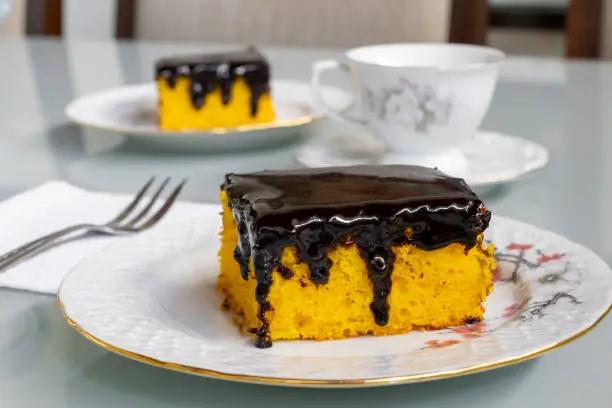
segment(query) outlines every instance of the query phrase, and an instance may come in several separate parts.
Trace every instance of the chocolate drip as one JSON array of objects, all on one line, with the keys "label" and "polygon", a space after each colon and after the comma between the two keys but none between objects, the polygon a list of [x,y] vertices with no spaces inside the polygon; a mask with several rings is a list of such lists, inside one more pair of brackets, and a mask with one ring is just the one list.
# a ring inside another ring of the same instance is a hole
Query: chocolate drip
[{"label": "chocolate drip", "polygon": [[251,91],[250,112],[252,116],[256,116],[260,99],[262,95],[269,92],[270,68],[264,57],[254,48],[250,47],[241,52],[198,56],[191,56],[168,58],[158,61],[156,65],[156,77],[165,79],[169,87],[174,88],[178,77],[182,76],[190,80],[189,95],[194,109],[200,109],[204,105],[209,94],[218,88],[221,92],[222,102],[225,106],[231,102],[232,90],[235,81],[239,78],[243,79]]},{"label": "chocolate drip", "polygon": [[[267,299],[272,281],[272,270],[277,261],[270,258],[270,254],[261,254],[264,256],[254,256],[254,267],[257,281],[255,297],[259,307],[257,316],[261,323],[260,327],[254,331],[256,338],[255,346],[259,348],[269,348],[272,344],[269,334],[269,324],[264,314],[272,307]],[[242,276],[245,280],[248,279],[248,272],[249,256],[245,254],[238,244],[233,255],[240,266]],[[244,266],[246,264],[246,273]]]},{"label": "chocolate drip", "polygon": [[251,98],[251,108],[250,112],[252,117],[256,116],[258,108],[258,103],[261,96],[265,94],[270,92],[270,88],[269,83],[260,83],[258,84],[254,83],[250,85],[252,97]]},{"label": "chocolate drip", "polygon": [[[269,334],[269,324],[266,318],[265,313],[272,308],[267,299],[272,282],[272,273],[275,267],[280,266],[280,259],[284,245],[280,245],[280,242],[285,242],[284,238],[277,235],[277,231],[272,230],[260,232],[259,243],[258,249],[252,249],[252,257],[255,276],[257,281],[255,297],[259,306],[258,315],[261,325],[255,333],[256,337],[255,345],[259,348],[270,348],[272,344]],[[241,264],[246,263],[248,266],[248,258],[241,254]]]},{"label": "chocolate drip", "polygon": [[272,346],[272,344],[269,333],[269,324],[265,316],[266,312],[272,308],[267,298],[270,288],[271,282],[267,283],[258,283],[256,287],[256,300],[259,304],[258,319],[263,323],[257,330],[255,334],[256,338],[255,346],[259,348],[268,348]]},{"label": "chocolate drip", "polygon": [[[240,238],[235,254],[244,276],[248,276],[249,255],[253,257],[254,273],[257,281],[256,298],[259,305],[258,317],[261,323],[256,333],[256,347],[271,347],[268,322],[265,315],[271,307],[267,297],[272,281],[272,273],[275,267],[284,278],[291,277],[287,268],[280,263],[281,253],[286,246],[296,246],[299,259],[309,265],[310,279],[315,285],[327,284],[332,263],[327,252],[338,245],[357,245],[373,286],[373,296],[370,306],[376,325],[385,326],[389,320],[388,296],[391,292],[391,276],[395,258],[393,246],[409,243],[423,250],[435,250],[453,243],[461,243],[468,250],[478,243],[478,237],[488,226],[490,215],[478,198],[462,180],[448,177],[434,170],[408,166],[368,166],[339,169],[290,171],[281,173],[265,172],[242,175],[228,175],[223,188],[228,192]],[[244,239],[250,236],[252,253]]]},{"label": "chocolate drip", "polygon": [[238,228],[238,243],[234,251],[234,257],[240,267],[241,275],[244,280],[248,280],[249,268],[249,261],[251,254],[251,250],[248,232],[247,221],[241,219],[241,214],[235,210],[233,214]]},{"label": "chocolate drip", "polygon": [[316,284],[326,284],[329,280],[329,270],[332,266],[332,262],[328,257],[328,251],[343,240],[346,233],[328,225],[323,228],[305,228],[295,233],[295,237],[294,242],[297,247],[300,260],[308,264],[310,272],[310,280]]},{"label": "chocolate drip", "polygon": [[376,323],[381,326],[385,326],[388,322],[389,318],[389,308],[387,298],[391,291],[391,275],[395,256],[391,248],[392,244],[399,244],[406,240],[404,235],[395,225],[389,225],[388,221],[384,221],[379,224],[370,224],[362,226],[357,230],[352,232],[352,235],[359,248],[362,257],[366,263],[369,276],[373,286],[373,300],[370,306],[372,312]]}]

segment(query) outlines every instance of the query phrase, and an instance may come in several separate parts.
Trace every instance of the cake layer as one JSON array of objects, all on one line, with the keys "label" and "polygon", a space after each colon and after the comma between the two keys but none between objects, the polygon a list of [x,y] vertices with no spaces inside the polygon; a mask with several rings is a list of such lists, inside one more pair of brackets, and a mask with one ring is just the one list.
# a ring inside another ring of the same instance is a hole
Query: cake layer
[{"label": "cake layer", "polygon": [[[475,322],[483,318],[484,310],[482,303],[492,289],[491,272],[494,267],[493,248],[480,241],[466,253],[464,245],[452,244],[440,249],[429,251],[420,249],[410,244],[392,245],[393,260],[388,301],[388,321],[382,326],[376,320],[371,307],[374,296],[374,286],[367,266],[357,245],[349,239],[327,251],[331,264],[327,284],[317,284],[313,282],[308,264],[300,261],[296,246],[287,246],[282,251],[279,265],[272,272],[269,292],[267,298],[269,305],[264,317],[268,325],[269,340],[315,339],[320,340],[345,338],[363,335],[382,335],[404,333],[413,330],[441,328]],[[221,272],[218,283],[219,290],[225,298],[224,304],[237,318],[237,322],[246,332],[258,334],[262,323],[260,306],[255,297],[257,282],[251,266],[246,280],[241,277],[239,264],[234,260],[234,251],[238,238],[231,210],[226,204],[224,212],[221,253]]]},{"label": "cake layer", "polygon": [[178,78],[174,88],[170,88],[164,79],[158,80],[158,90],[161,102],[159,108],[160,128],[170,131],[191,130],[205,130],[219,128],[232,128],[269,122],[274,120],[274,110],[272,101],[269,93],[259,96],[257,113],[254,117],[251,113],[251,103],[252,95],[250,89],[242,79],[235,80],[232,90],[232,98],[230,104],[224,105],[222,101],[222,96],[219,88],[212,91],[207,97],[206,106],[199,109],[194,108],[188,95],[191,84],[187,78]]},{"label": "cake layer", "polygon": [[242,51],[236,52],[167,58],[159,60],[155,67],[160,99],[160,128],[167,130],[226,128],[268,122],[275,118],[270,96],[270,68],[264,57],[254,48],[250,47]]},{"label": "cake layer", "polygon": [[[371,285],[369,309],[371,316],[382,332],[389,330],[390,314],[389,299],[395,279],[401,276],[397,250],[420,255],[424,260],[421,264],[430,265],[433,252],[454,250],[467,258],[474,248],[480,250],[482,232],[487,228],[491,216],[480,200],[461,179],[451,178],[435,170],[413,166],[364,166],[354,167],[276,172],[269,171],[242,175],[228,174],[222,189],[222,198],[231,212],[238,233],[233,257],[239,266],[242,279],[248,282],[253,280],[260,324],[257,330],[257,344],[262,347],[269,346],[272,337],[268,314],[279,313],[270,302],[274,270],[286,275],[297,274],[299,268],[306,268],[308,281],[319,288],[329,285],[332,273],[354,279],[358,273],[357,262],[348,262],[355,270],[338,267],[343,259],[361,260]],[[294,251],[294,268],[283,263],[288,250]],[[433,268],[441,273],[451,273],[454,269],[442,264]],[[469,263],[471,269],[467,273],[482,276],[482,269]],[[419,264],[404,260],[408,271]],[[342,254],[348,248],[353,248],[352,256]],[[407,331],[417,323],[405,322]],[[237,298],[227,292],[228,302]],[[465,259],[460,257],[455,262],[461,264]],[[333,254],[343,255],[335,260]],[[484,293],[480,286],[477,293]]]}]

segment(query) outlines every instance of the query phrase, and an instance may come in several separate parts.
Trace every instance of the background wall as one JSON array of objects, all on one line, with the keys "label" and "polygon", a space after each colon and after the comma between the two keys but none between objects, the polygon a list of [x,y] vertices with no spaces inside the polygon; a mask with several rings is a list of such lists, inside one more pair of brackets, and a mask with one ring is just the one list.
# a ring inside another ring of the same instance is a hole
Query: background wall
[{"label": "background wall", "polygon": [[[63,0],[63,13],[62,29],[63,35],[70,38],[89,39],[96,39],[113,38],[115,30],[116,2],[122,0]],[[171,4],[171,1],[166,0],[166,7]],[[148,0],[139,2],[147,4]]]},{"label": "background wall", "polygon": [[4,20],[0,21],[0,36],[17,36],[22,35],[25,24],[25,6],[26,0],[13,0],[12,8],[11,12],[8,17]]},{"label": "background wall", "polygon": [[170,8],[167,0],[148,0],[139,2],[136,25],[138,38],[157,40],[193,40],[227,42],[253,42],[270,44],[317,45],[351,46],[366,43],[401,41],[446,41],[448,33],[450,0],[381,0],[375,1],[353,0],[264,0],[173,0]]},{"label": "background wall", "polygon": [[506,6],[534,6],[541,7],[545,6],[562,7],[566,7],[569,3],[570,0],[489,0],[489,5]]},{"label": "background wall", "polygon": [[[168,41],[175,40],[251,43],[310,45],[350,47],[357,44],[396,41],[447,41],[450,0],[283,0],[140,0],[137,12],[137,38]],[[117,0],[64,0],[63,31],[65,37],[102,40],[114,38]],[[512,30],[489,30],[489,45],[499,47],[512,54],[552,56],[562,57],[565,53],[565,34],[561,31]],[[12,11],[8,18],[0,22],[0,37],[23,35],[26,17],[25,7],[45,0],[12,0]],[[612,59],[612,0],[604,0],[604,5],[601,42],[602,57]],[[570,0],[488,0],[492,6],[566,7]],[[345,12],[349,7],[353,13]]]}]

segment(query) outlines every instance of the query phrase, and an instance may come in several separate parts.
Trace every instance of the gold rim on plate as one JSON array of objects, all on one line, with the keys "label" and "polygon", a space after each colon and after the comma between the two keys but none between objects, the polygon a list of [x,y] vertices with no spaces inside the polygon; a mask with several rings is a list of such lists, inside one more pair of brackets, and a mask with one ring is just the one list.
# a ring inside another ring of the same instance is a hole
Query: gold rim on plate
[{"label": "gold rim on plate", "polygon": [[108,126],[109,127],[96,125],[82,121],[67,115],[70,123],[80,126],[108,132],[125,134],[140,135],[145,135],[153,137],[157,137],[174,135],[187,136],[210,135],[231,134],[242,133],[261,130],[269,130],[290,127],[294,127],[304,125],[321,119],[325,116],[322,114],[304,115],[298,119],[288,120],[274,121],[263,123],[227,128],[216,128],[205,130],[169,131],[165,131],[158,129],[148,131],[144,130],[138,130]]},{"label": "gold rim on plate", "polygon": [[69,325],[86,338],[95,344],[107,350],[127,358],[150,365],[174,371],[216,379],[247,383],[295,387],[330,388],[368,387],[403,384],[450,378],[494,369],[530,360],[567,344],[581,337],[590,331],[606,318],[612,309],[612,303],[607,309],[597,320],[583,330],[565,339],[532,352],[497,361],[454,370],[441,371],[436,373],[409,375],[394,377],[343,380],[282,378],[228,373],[173,363],[165,362],[114,346],[96,337],[89,333],[67,315],[58,293],[57,301],[62,314]]}]

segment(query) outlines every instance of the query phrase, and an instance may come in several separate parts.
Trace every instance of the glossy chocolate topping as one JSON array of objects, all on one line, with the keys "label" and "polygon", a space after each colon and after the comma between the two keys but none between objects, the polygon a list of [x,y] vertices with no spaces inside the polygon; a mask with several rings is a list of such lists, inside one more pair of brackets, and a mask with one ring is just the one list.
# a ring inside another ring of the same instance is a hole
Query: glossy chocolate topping
[{"label": "glossy chocolate topping", "polygon": [[171,89],[175,87],[177,78],[181,76],[190,79],[189,93],[194,109],[199,109],[205,104],[208,94],[219,87],[221,92],[223,105],[230,104],[233,84],[236,79],[242,78],[251,90],[251,115],[256,116],[259,99],[264,93],[269,92],[270,68],[264,57],[253,46],[242,51],[229,53],[209,54],[197,56],[181,56],[162,59],[155,64],[156,78],[165,78]]},{"label": "glossy chocolate topping", "polygon": [[460,179],[449,177],[436,170],[417,166],[356,166],[354,167],[261,172],[246,174],[228,174],[222,187],[228,194],[239,234],[239,242],[234,255],[241,268],[243,278],[248,280],[249,260],[253,261],[256,284],[256,299],[260,306],[261,325],[256,334],[258,347],[270,347],[268,324],[264,314],[271,306],[267,299],[274,268],[286,279],[291,278],[291,271],[279,262],[283,247],[297,246],[299,259],[309,265],[311,281],[317,284],[327,284],[332,263],[326,253],[336,245],[357,245],[367,265],[374,290],[371,308],[375,322],[384,327],[389,318],[387,298],[391,290],[391,277],[394,255],[391,246],[409,243],[425,250],[434,250],[457,242],[469,249],[477,243],[478,237],[488,226],[490,215],[476,194]]}]

